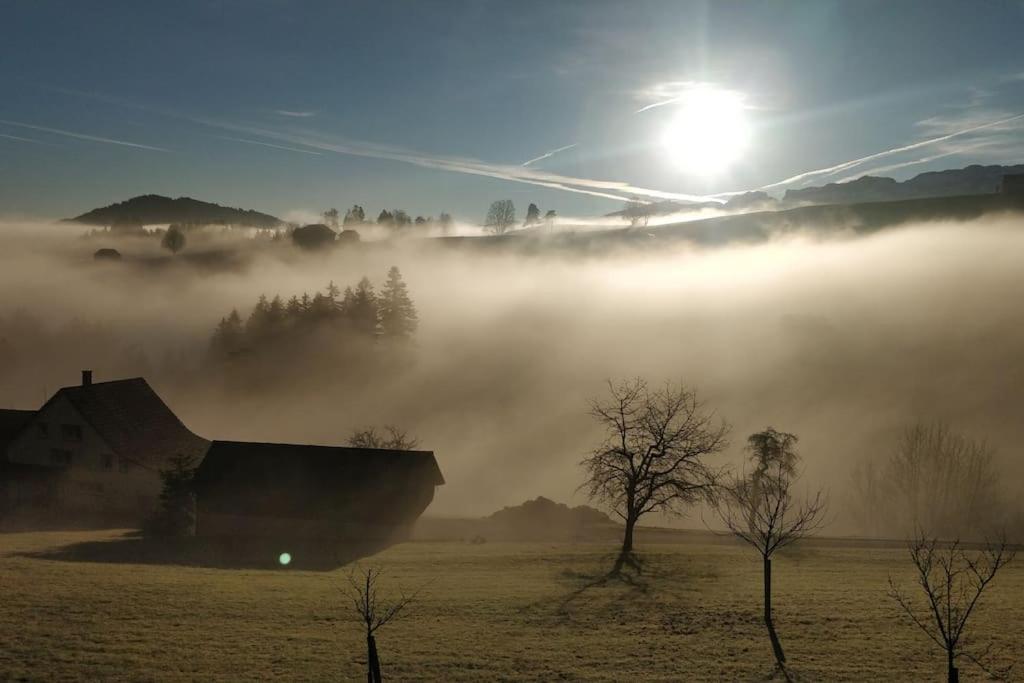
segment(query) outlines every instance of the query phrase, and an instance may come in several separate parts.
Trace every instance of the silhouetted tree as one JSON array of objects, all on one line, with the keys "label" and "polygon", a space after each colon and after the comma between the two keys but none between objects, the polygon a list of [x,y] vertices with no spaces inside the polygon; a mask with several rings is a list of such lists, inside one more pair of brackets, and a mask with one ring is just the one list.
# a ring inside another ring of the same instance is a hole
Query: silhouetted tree
[{"label": "silhouetted tree", "polygon": [[756,549],[762,557],[764,601],[764,619],[778,667],[785,669],[785,655],[775,629],[772,614],[772,558],[776,551],[792,544],[816,530],[822,524],[827,504],[821,492],[802,502],[795,501],[792,490],[798,475],[797,465],[799,461],[795,448],[797,436],[769,427],[764,431],[753,434],[748,438],[748,455],[753,468],[752,472],[734,477],[720,487],[714,501],[719,515],[730,532]]},{"label": "silhouetted tree", "polygon": [[193,535],[195,531],[195,497],[193,483],[196,467],[195,460],[190,456],[178,454],[171,458],[166,469],[161,469],[159,474],[162,484],[159,508],[146,525],[149,534],[161,536],[184,536]]},{"label": "silhouetted tree", "polygon": [[415,219],[414,223],[418,226],[423,226],[427,224],[428,223],[428,219],[427,219],[422,216],[417,216]]},{"label": "silhouetted tree", "polygon": [[356,331],[369,335],[376,334],[379,318],[379,302],[373,287],[368,278],[364,277],[359,282],[355,290],[347,287],[341,305],[341,310]]},{"label": "silhouetted tree", "polygon": [[353,431],[348,440],[348,444],[353,447],[398,450],[414,450],[418,445],[418,440],[414,437],[409,436],[406,431],[392,425],[385,425],[383,433],[377,431],[376,427],[372,426]]},{"label": "silhouetted tree", "polygon": [[535,203],[529,204],[524,222],[524,226],[530,226],[535,225],[541,222],[539,207]]},{"label": "silhouetted tree", "polygon": [[1002,568],[1014,558],[1015,552],[1008,547],[1005,538],[976,550],[968,550],[957,540],[945,544],[920,532],[909,542],[909,552],[916,571],[916,580],[925,597],[923,608],[919,608],[891,577],[889,595],[895,600],[907,617],[946,653],[948,683],[959,683],[958,660],[962,658],[974,663],[991,676],[1007,676],[1009,671],[994,672],[987,661],[992,645],[980,650],[968,650],[972,640],[968,632],[968,623],[977,606],[982,595]]},{"label": "silhouetted tree", "polygon": [[244,332],[242,322],[237,309],[233,309],[229,315],[221,320],[214,332],[211,342],[211,350],[217,355],[224,358],[240,349],[242,345]]},{"label": "silhouetted tree", "polygon": [[393,214],[385,209],[382,209],[377,219],[377,224],[389,227],[393,227],[395,222]]},{"label": "silhouetted tree", "polygon": [[325,224],[329,226],[333,230],[337,231],[339,226],[339,211],[335,208],[331,208],[323,212],[322,216]]},{"label": "silhouetted tree", "polygon": [[380,321],[382,332],[388,336],[398,338],[407,338],[414,333],[418,325],[418,319],[415,307],[408,293],[408,289],[397,267],[392,266],[388,273],[387,280],[378,298]]},{"label": "silhouetted tree", "polygon": [[443,233],[447,234],[451,229],[454,223],[451,215],[443,211],[438,218],[438,223],[440,228]]},{"label": "silhouetted tree", "polygon": [[396,228],[403,228],[412,224],[412,219],[405,210],[397,209],[393,213],[393,223]]},{"label": "silhouetted tree", "polygon": [[485,222],[485,228],[492,233],[500,235],[505,233],[515,222],[515,211],[513,201],[507,199],[495,201],[491,204]]},{"label": "silhouetted tree", "polygon": [[[868,456],[854,470],[855,511],[865,525],[871,529],[909,534],[920,528],[927,534],[948,537],[979,536],[1000,523],[999,473],[992,448],[986,442],[973,440],[953,432],[946,424],[916,424],[904,431],[891,455],[882,462]],[[884,524],[897,528],[880,529]]]},{"label": "silhouetted tree", "polygon": [[353,225],[360,225],[366,223],[365,212],[362,206],[357,205],[353,205],[353,207],[346,211],[343,221],[343,225],[346,227]]},{"label": "silhouetted tree", "polygon": [[622,215],[630,223],[631,227],[643,227],[647,225],[649,217],[649,210],[646,203],[636,198],[631,198],[627,203]]},{"label": "silhouetted tree", "polygon": [[161,242],[161,246],[175,254],[185,247],[186,243],[186,238],[183,230],[176,224],[171,224],[164,234]]},{"label": "silhouetted tree", "polygon": [[397,600],[387,603],[380,597],[378,584],[383,574],[382,570],[371,567],[365,571],[359,572],[353,571],[348,578],[350,586],[349,594],[356,614],[364,627],[367,645],[367,683],[382,683],[382,677],[376,642],[376,633],[379,629],[395,619],[417,596],[418,591],[410,595],[401,594]]},{"label": "silhouetted tree", "polygon": [[643,379],[608,383],[608,397],[590,400],[590,413],[605,430],[605,439],[582,463],[588,477],[582,485],[591,498],[609,506],[625,523],[623,543],[613,572],[619,571],[625,562],[632,562],[634,528],[641,516],[656,510],[668,513],[679,512],[713,492],[719,473],[704,461],[725,448],[728,427],[724,422],[716,421],[713,412],[706,410],[693,391],[667,382],[661,389],[651,391]]},{"label": "silhouetted tree", "polygon": [[306,249],[319,249],[332,245],[335,241],[337,237],[337,233],[325,224],[312,224],[296,228],[291,231],[291,239],[296,246]]}]

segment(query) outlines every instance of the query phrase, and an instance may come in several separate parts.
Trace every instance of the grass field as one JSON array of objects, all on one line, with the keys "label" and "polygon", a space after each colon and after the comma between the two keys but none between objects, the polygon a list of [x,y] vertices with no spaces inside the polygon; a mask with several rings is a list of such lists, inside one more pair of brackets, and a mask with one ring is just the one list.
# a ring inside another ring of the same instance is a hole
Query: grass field
[{"label": "grass field", "polygon": [[[486,543],[482,544],[416,542],[395,546],[363,562],[386,568],[385,587],[424,588],[405,616],[378,633],[385,680],[508,681],[616,681],[769,680],[772,676],[771,652],[760,618],[760,564],[745,548],[700,535],[680,536],[678,543],[646,542],[641,534],[639,549],[645,561],[643,574],[630,581],[599,579],[614,558],[611,544]],[[43,558],[48,549],[120,536],[118,532],[48,532],[0,535],[0,676],[5,680],[243,681],[250,680],[335,681],[364,679],[364,643],[342,593],[348,571],[233,570]],[[943,680],[943,655],[903,619],[885,593],[890,572],[909,587],[913,576],[901,547],[819,541],[779,557],[775,563],[776,621],[793,671],[800,680]],[[978,613],[976,627],[1002,650],[997,663],[1007,665],[1024,650],[1024,558],[1003,571]],[[962,680],[984,680],[984,675],[965,664]]]}]

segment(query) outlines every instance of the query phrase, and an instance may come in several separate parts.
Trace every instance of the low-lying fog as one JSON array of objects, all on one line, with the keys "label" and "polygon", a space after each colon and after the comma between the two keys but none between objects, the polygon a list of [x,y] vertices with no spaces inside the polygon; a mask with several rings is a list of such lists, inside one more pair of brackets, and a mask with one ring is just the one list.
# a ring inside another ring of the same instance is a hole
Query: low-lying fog
[{"label": "low-lying fog", "polygon": [[[77,383],[79,369],[92,367],[100,380],[144,374],[189,427],[204,437],[342,444],[353,429],[370,424],[400,424],[435,452],[447,480],[428,513],[436,515],[480,515],[539,495],[581,504],[579,459],[599,440],[585,400],[602,392],[605,378],[682,379],[734,426],[730,458],[738,456],[747,434],[769,425],[799,434],[808,483],[830,488],[837,533],[847,527],[843,501],[853,464],[866,453],[888,453],[901,429],[917,419],[948,421],[957,431],[988,440],[998,450],[1007,491],[1022,491],[1024,428],[1024,219],[1006,216],[980,222],[910,226],[865,237],[791,237],[772,243],[704,249],[680,247],[593,256],[522,254],[421,241],[339,248],[328,254],[302,254],[286,243],[196,238],[173,260],[153,240],[78,239],[81,228],[68,225],[0,224],[0,407],[36,407],[59,386]],[[289,296],[322,289],[331,279],[343,288],[366,274],[379,288],[390,265],[400,267],[421,317],[410,362],[375,379],[331,367],[340,380],[324,384],[321,377],[294,377],[289,387],[240,394],[200,368],[215,324],[234,307],[245,317],[259,294]],[[120,263],[94,263],[91,252],[109,242],[126,256]],[[183,258],[206,249],[218,256],[209,261]],[[237,250],[236,266],[225,267],[224,250]],[[35,329],[19,310],[36,319],[45,329]]]}]

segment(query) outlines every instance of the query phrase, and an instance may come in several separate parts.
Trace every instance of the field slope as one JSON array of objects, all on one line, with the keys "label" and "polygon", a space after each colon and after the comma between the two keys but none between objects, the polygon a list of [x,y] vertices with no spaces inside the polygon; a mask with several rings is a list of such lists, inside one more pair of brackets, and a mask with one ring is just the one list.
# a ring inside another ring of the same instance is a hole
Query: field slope
[{"label": "field slope", "polygon": [[[771,653],[759,619],[759,564],[742,547],[697,535],[678,543],[641,543],[645,572],[629,582],[600,580],[615,551],[611,544],[443,543],[417,542],[395,546],[366,561],[385,568],[387,585],[424,589],[406,616],[378,633],[385,678],[398,681],[608,681],[769,680],[772,676]],[[117,532],[51,532],[0,535],[0,680],[242,681],[247,680],[328,681],[363,679],[363,643],[341,592],[348,571],[234,570],[47,559],[51,549],[118,537]],[[798,680],[941,680],[942,655],[902,619],[885,593],[890,572],[909,587],[912,577],[902,549],[895,546],[814,542],[776,560],[777,625]],[[978,624],[1002,649],[1003,666],[1024,649],[1024,561],[1006,568],[978,614]],[[981,678],[965,665],[965,681]]]}]

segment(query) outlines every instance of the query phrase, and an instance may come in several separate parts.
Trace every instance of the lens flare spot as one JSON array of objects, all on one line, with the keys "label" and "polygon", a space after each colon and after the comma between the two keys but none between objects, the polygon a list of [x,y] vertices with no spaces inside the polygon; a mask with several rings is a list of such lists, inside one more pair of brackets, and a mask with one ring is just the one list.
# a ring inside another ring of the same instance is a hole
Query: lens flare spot
[{"label": "lens flare spot", "polygon": [[279,555],[278,561],[281,566],[287,566],[291,563],[292,559],[291,553],[284,552]]}]

